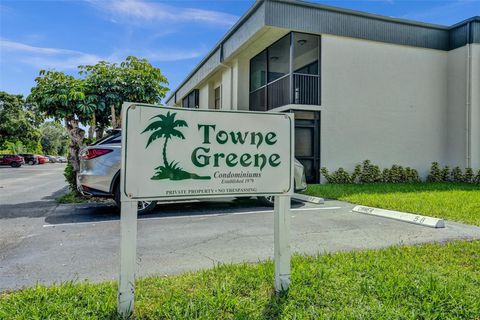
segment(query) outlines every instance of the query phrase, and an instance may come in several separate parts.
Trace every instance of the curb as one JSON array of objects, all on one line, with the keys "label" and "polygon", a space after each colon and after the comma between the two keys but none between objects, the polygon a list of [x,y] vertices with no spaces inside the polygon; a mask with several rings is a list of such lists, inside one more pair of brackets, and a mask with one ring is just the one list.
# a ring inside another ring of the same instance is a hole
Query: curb
[{"label": "curb", "polygon": [[404,222],[410,223],[433,228],[445,228],[445,223],[443,219],[441,219],[425,216],[408,213],[396,211],[382,209],[364,206],[355,206],[352,211],[365,214],[382,217]]},{"label": "curb", "polygon": [[316,204],[324,204],[324,199],[322,198],[311,196],[306,195],[302,194],[294,193],[292,196],[292,198],[305,202],[308,202]]}]

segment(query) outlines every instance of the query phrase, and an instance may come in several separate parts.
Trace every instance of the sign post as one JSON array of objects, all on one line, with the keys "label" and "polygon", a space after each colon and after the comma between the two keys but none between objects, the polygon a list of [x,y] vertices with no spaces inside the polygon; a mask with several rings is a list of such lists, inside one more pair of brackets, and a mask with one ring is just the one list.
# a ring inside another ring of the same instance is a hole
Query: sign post
[{"label": "sign post", "polygon": [[276,196],[274,206],[274,259],[275,281],[275,289],[277,293],[288,289],[290,282],[290,255],[289,236],[291,212],[290,210],[291,204],[291,196]]},{"label": "sign post", "polygon": [[121,206],[120,231],[121,235],[120,248],[120,272],[118,292],[118,312],[125,315],[129,314],[133,312],[134,302],[134,280],[136,264],[136,249],[137,227],[137,202],[129,201],[122,201]]},{"label": "sign post", "polygon": [[218,197],[247,196],[275,196],[274,227],[275,288],[277,292],[288,289],[290,281],[290,255],[289,240],[290,218],[290,200],[293,193],[293,178],[294,122],[292,114],[175,108],[133,103],[124,103],[122,110],[122,159],[121,172],[120,267],[118,294],[118,313],[127,316],[134,311],[137,222],[137,201],[181,200]]}]

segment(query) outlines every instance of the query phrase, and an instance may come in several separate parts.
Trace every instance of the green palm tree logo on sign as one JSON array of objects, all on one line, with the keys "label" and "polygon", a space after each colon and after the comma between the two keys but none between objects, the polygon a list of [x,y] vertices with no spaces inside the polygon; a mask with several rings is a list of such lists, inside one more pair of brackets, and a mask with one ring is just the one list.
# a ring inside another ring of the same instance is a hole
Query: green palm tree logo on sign
[{"label": "green palm tree logo on sign", "polygon": [[153,131],[150,136],[147,143],[146,148],[148,148],[151,143],[159,138],[164,138],[163,150],[162,154],[163,158],[163,164],[155,168],[155,175],[150,179],[155,180],[167,179],[172,180],[201,179],[211,179],[211,176],[200,176],[196,174],[187,172],[178,166],[180,163],[173,161],[168,163],[167,156],[167,147],[168,141],[175,137],[183,140],[186,138],[181,131],[177,130],[177,128],[184,127],[188,127],[187,123],[183,120],[175,120],[176,113],[170,113],[170,111],[165,115],[161,114],[153,117],[150,120],[158,118],[160,119],[149,124],[142,133]]}]

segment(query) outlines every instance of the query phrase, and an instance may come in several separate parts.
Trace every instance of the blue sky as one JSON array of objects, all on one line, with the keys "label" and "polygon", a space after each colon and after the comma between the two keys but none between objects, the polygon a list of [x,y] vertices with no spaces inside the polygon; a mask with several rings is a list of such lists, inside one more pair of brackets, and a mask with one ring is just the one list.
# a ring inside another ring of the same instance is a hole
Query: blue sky
[{"label": "blue sky", "polygon": [[[236,21],[255,2],[251,0],[220,0],[184,1],[104,0],[48,1],[0,0],[0,90],[11,93],[28,94],[40,69],[55,69],[72,74],[76,74],[76,66],[83,64],[93,64],[100,60],[120,61],[129,55],[147,58],[154,66],[159,67],[169,80],[172,91]],[[450,25],[476,15],[480,15],[480,0],[430,0],[426,1],[404,0],[372,0],[338,1],[314,1],[324,4],[390,16],[446,25]]]}]

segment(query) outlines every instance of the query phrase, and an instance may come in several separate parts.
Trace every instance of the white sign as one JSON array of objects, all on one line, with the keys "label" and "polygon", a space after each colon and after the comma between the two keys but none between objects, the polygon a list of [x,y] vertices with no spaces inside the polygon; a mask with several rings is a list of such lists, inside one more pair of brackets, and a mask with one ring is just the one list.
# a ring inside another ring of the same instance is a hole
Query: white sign
[{"label": "white sign", "polygon": [[205,197],[243,196],[258,195],[275,195],[274,230],[275,291],[287,290],[290,282],[290,252],[289,241],[290,215],[290,197],[293,192],[294,119],[292,114],[226,111],[173,108],[131,103],[124,103],[122,113],[121,217],[120,222],[121,241],[120,246],[120,274],[118,292],[118,311],[126,317],[133,312],[135,285],[137,217],[137,204],[138,200],[195,199]]},{"label": "white sign", "polygon": [[292,114],[278,113],[223,111],[164,107],[138,104],[128,104],[123,111],[123,129],[124,137],[122,141],[123,157],[122,173],[123,185],[122,200],[131,199],[180,199],[240,195],[291,195],[293,191],[293,134],[294,122]]}]

